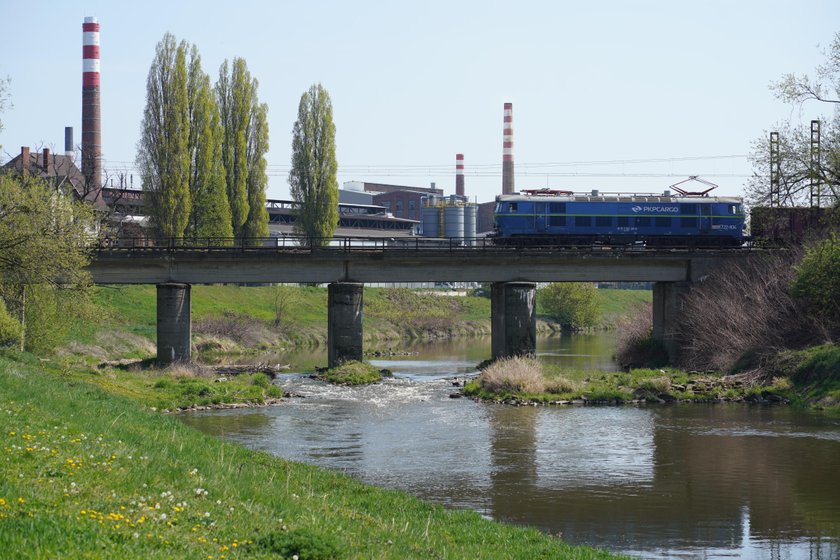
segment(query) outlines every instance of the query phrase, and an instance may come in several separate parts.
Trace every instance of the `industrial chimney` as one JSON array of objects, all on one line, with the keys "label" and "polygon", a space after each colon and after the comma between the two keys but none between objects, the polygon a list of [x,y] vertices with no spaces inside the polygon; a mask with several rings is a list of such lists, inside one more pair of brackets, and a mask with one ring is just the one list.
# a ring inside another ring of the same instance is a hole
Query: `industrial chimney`
[{"label": "industrial chimney", "polygon": [[461,197],[465,196],[464,179],[464,154],[456,154],[456,186],[455,184],[456,195]]},{"label": "industrial chimney", "polygon": [[87,197],[98,197],[102,184],[101,128],[100,115],[100,26],[96,17],[85,17],[83,25],[83,77],[82,100],[82,132],[81,151],[82,157],[81,170],[86,182]]},{"label": "industrial chimney", "polygon": [[504,104],[503,152],[502,187],[502,194],[511,194],[515,191],[514,180],[513,139],[512,114],[512,103],[508,102]]}]

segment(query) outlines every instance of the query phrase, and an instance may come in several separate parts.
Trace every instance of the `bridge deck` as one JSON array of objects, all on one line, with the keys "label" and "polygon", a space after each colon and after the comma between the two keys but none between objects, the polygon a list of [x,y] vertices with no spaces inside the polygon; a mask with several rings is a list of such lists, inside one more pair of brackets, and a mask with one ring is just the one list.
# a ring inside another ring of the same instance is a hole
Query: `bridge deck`
[{"label": "bridge deck", "polygon": [[633,246],[545,247],[500,247],[484,242],[476,246],[464,246],[461,241],[428,246],[408,240],[400,243],[379,239],[374,242],[307,248],[294,245],[245,247],[215,246],[182,247],[101,247],[96,251],[90,269],[96,284],[141,284],[175,282],[192,284],[211,283],[325,283],[344,281],[372,283],[408,282],[611,281],[653,281],[674,282],[695,280],[712,266],[726,259],[742,257],[755,251],[745,248],[716,249],[656,248]]}]

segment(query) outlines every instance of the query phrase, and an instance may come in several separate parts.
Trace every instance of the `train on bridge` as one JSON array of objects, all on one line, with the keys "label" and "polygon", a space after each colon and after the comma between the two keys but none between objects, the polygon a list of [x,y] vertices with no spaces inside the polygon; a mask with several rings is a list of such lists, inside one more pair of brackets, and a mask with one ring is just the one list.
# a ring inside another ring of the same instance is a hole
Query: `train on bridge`
[{"label": "train on bridge", "polygon": [[555,244],[560,245],[599,244],[643,244],[647,246],[735,247],[744,244],[745,217],[742,198],[734,197],[711,197],[703,193],[687,193],[679,189],[676,196],[667,191],[660,195],[602,194],[595,190],[588,194],[578,194],[568,191],[538,189],[496,197],[494,242],[499,245]]}]

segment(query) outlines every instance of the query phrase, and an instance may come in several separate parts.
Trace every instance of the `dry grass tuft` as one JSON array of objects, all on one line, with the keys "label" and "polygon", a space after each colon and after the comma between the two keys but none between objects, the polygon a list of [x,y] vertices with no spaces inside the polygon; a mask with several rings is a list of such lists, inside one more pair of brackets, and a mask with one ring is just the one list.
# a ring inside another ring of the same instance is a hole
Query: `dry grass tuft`
[{"label": "dry grass tuft", "polygon": [[542,366],[537,360],[532,358],[515,357],[497,360],[488,367],[481,373],[479,381],[483,389],[495,393],[503,393],[507,392],[518,393],[537,394],[546,392],[547,383],[543,371]]}]

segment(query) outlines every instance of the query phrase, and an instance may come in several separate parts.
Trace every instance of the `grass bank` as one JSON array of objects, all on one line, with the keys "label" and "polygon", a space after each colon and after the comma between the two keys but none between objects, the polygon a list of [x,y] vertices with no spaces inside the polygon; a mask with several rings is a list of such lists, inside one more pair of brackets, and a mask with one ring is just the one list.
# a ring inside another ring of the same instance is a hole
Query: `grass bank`
[{"label": "grass bank", "polygon": [[[191,295],[194,345],[204,355],[242,353],[265,350],[323,345],[326,340],[327,312],[327,292],[325,288],[280,286],[255,287],[237,286],[192,286]],[[396,340],[417,339],[436,339],[490,334],[490,299],[485,297],[441,297],[428,290],[366,288],[364,294],[364,328],[366,349],[371,350]],[[63,348],[65,354],[89,358],[89,362],[133,358],[142,359],[154,356],[156,329],[156,287],[151,285],[136,286],[105,286],[96,288],[91,315],[97,317],[97,324],[81,320],[74,324]],[[650,301],[650,292],[631,290],[598,290],[598,296],[605,326],[614,326],[620,318],[632,314],[638,302]],[[537,327],[542,332],[550,332],[550,325],[542,320]]]},{"label": "grass bank", "polygon": [[537,531],[487,521],[475,512],[446,510],[398,492],[365,486],[342,474],[290,462],[203,435],[169,416],[154,413],[130,399],[56,372],[44,371],[40,361],[26,356],[0,355],[0,428],[3,434],[3,459],[0,463],[0,540],[3,550],[17,558],[178,558],[193,559],[298,557],[302,559],[353,558],[615,558],[606,552],[573,547]]}]

